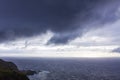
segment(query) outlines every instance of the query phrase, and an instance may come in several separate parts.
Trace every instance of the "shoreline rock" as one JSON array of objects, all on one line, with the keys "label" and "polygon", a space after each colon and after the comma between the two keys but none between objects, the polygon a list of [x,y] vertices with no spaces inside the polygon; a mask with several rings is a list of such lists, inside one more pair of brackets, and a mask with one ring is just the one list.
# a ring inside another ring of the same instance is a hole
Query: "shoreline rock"
[{"label": "shoreline rock", "polygon": [[22,73],[29,76],[36,74],[37,74],[37,72],[32,70],[21,70]]}]

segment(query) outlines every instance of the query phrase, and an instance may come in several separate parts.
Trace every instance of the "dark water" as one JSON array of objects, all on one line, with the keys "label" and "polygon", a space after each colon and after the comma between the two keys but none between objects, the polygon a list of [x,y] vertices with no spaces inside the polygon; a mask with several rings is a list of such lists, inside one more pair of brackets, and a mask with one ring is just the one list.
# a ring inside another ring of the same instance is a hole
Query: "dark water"
[{"label": "dark water", "polygon": [[[24,70],[22,69],[27,70],[25,69],[30,70],[28,69],[34,70],[40,73],[37,74],[32,76],[30,76],[28,77],[32,80],[120,80],[120,59],[118,58],[105,58],[97,59],[93,58],[95,59],[81,58],[55,58],[57,59],[53,58],[4,58],[4,60],[12,61],[13,62],[17,65],[19,69]],[[42,72],[39,72],[40,71]]]}]

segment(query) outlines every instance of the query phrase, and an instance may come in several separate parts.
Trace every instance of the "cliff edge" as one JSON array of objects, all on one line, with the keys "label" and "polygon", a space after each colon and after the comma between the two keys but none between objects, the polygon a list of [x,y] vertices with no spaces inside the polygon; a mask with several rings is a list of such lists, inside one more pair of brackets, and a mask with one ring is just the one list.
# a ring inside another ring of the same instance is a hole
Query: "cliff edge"
[{"label": "cliff edge", "polygon": [[7,62],[0,59],[0,80],[29,80],[26,74],[25,74],[18,70],[17,66],[13,63],[11,62]]}]

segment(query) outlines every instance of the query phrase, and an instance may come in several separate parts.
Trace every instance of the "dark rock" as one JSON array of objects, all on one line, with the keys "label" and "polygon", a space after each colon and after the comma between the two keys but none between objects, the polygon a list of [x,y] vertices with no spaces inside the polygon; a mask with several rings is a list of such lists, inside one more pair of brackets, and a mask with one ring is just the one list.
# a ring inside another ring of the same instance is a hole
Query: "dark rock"
[{"label": "dark rock", "polygon": [[0,80],[29,80],[27,76],[25,76],[27,75],[19,71],[17,67],[14,63],[10,62],[7,62],[0,59]]},{"label": "dark rock", "polygon": [[21,72],[27,75],[33,75],[38,73],[36,71],[28,70],[22,70]]}]

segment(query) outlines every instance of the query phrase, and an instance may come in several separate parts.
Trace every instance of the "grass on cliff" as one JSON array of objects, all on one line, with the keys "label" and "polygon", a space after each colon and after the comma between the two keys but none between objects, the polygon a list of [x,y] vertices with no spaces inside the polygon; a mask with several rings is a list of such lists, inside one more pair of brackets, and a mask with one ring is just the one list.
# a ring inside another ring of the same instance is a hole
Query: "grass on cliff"
[{"label": "grass on cliff", "polygon": [[0,70],[0,80],[29,80],[26,76],[26,75],[20,72],[13,71],[9,70]]}]

